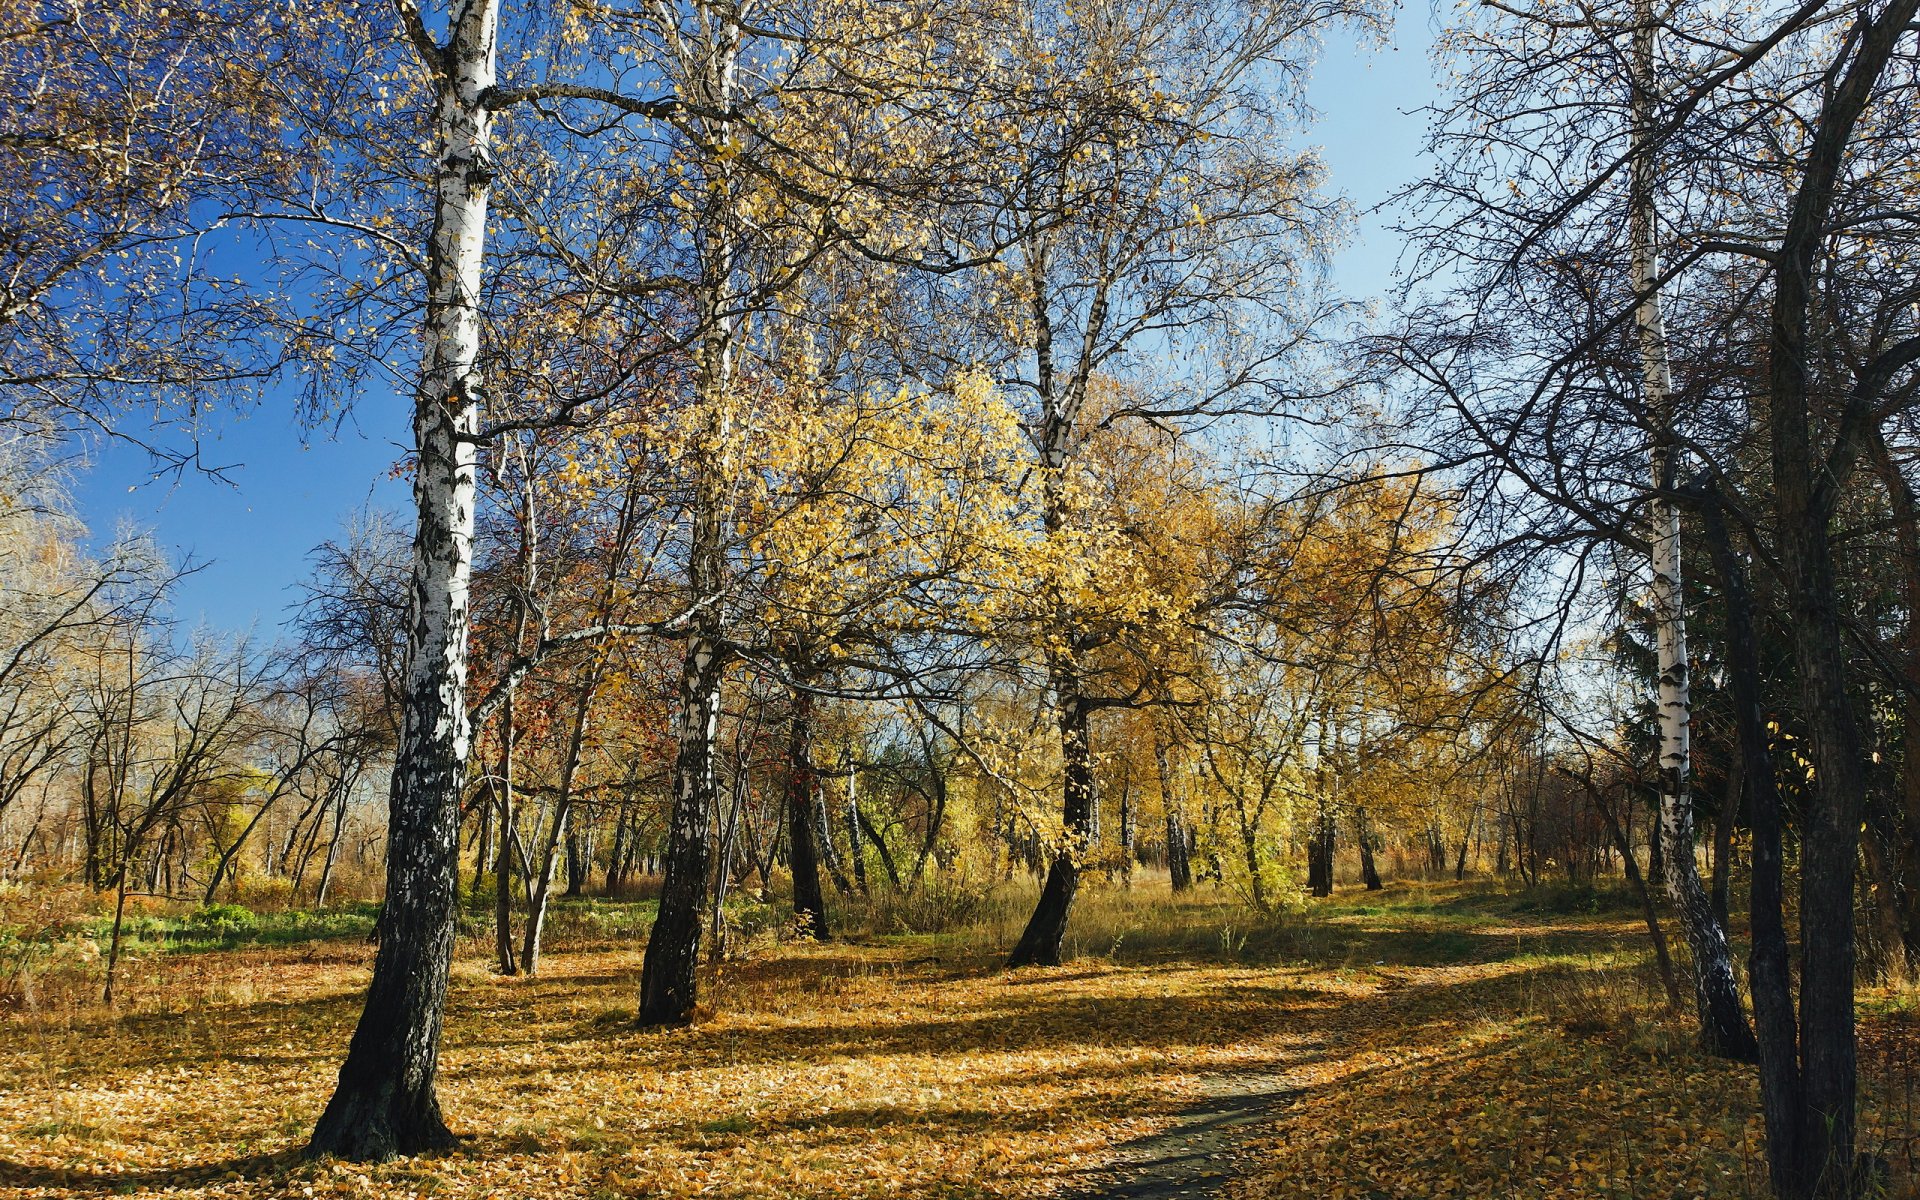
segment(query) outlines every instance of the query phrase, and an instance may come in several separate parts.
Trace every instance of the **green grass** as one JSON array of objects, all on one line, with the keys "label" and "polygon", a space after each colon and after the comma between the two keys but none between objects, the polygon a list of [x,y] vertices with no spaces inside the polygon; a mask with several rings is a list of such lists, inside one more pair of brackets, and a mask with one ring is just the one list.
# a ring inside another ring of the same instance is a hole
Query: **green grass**
[{"label": "green grass", "polygon": [[[273,947],[368,937],[379,912],[379,905],[363,902],[342,907],[318,910],[296,909],[252,914],[251,923],[196,920],[197,912],[176,916],[144,916],[127,920],[122,931],[123,952],[199,953],[253,946]],[[91,934],[103,943],[110,934],[111,919],[96,920]]]}]

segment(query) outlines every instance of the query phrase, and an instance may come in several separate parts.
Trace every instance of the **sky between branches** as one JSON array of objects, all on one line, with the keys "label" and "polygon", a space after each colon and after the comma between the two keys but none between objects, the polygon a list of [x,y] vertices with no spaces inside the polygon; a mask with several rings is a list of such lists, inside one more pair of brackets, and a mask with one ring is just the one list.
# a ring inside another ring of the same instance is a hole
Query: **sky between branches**
[{"label": "sky between branches", "polygon": [[[153,480],[149,458],[136,448],[115,444],[94,446],[90,467],[73,482],[76,498],[97,544],[109,540],[124,522],[152,531],[176,558],[205,564],[179,585],[174,606],[183,626],[256,631],[265,639],[290,614],[311,548],[336,534],[348,513],[367,504],[396,509],[407,505],[405,483],[392,475],[408,431],[406,408],[394,396],[367,395],[334,427],[302,433],[291,398],[267,402],[248,414],[213,417],[202,438],[204,465],[226,469],[226,482],[194,474]],[[1439,15],[1430,3],[1401,8],[1388,46],[1364,46],[1347,34],[1330,39],[1315,70],[1308,98],[1320,116],[1302,140],[1321,148],[1329,170],[1329,186],[1360,212],[1352,239],[1333,262],[1333,285],[1348,297],[1380,299],[1390,287],[1399,246],[1381,202],[1420,175],[1427,106],[1439,97],[1430,51]]]}]

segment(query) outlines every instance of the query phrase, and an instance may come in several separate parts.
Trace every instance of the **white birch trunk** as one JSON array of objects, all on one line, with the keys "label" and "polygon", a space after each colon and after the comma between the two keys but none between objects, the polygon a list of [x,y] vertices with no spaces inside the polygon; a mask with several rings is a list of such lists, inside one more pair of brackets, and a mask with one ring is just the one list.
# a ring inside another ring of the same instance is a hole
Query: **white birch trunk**
[{"label": "white birch trunk", "polygon": [[473,0],[455,11],[450,46],[426,65],[437,74],[435,212],[427,255],[427,301],[422,339],[422,379],[412,410],[418,460],[413,485],[417,517],[403,697],[403,726],[391,780],[386,900],[378,927],[380,945],[368,997],[336,1089],[309,1145],[309,1152],[369,1161],[454,1146],[434,1093],[438,1049],[454,931],[459,805],[471,735],[466,696],[470,581],[476,492],[475,460],[482,394],[480,293],[492,164],[490,114],[483,101],[496,79],[497,0]]},{"label": "white birch trunk", "polygon": [[1657,213],[1655,18],[1649,0],[1637,0],[1632,38],[1632,154],[1629,201],[1630,275],[1637,302],[1634,313],[1643,403],[1647,417],[1651,492],[1647,512],[1657,664],[1657,718],[1659,737],[1660,838],[1666,846],[1666,881],[1694,958],[1695,992],[1704,1043],[1714,1052],[1749,1059],[1756,1050],[1738,996],[1726,933],[1714,915],[1695,860],[1692,805],[1689,792],[1691,712],[1683,573],[1680,508],[1672,501],[1676,405],[1660,297]]},{"label": "white birch trunk", "polygon": [[[714,754],[727,652],[724,601],[728,585],[725,557],[734,434],[732,408],[742,302],[735,289],[739,250],[731,205],[733,166],[711,158],[706,163],[706,207],[696,234],[702,279],[695,388],[703,420],[688,463],[694,486],[688,561],[689,598],[696,611],[686,643],[675,731],[677,744],[671,809],[660,904],[643,963],[638,1019],[642,1025],[672,1024],[692,1019],[698,1002],[698,965],[711,863],[710,843],[716,790]],[[726,113],[733,107],[741,37],[738,13],[696,5],[697,29],[680,31],[673,6],[662,4],[659,19],[684,92],[711,112]],[[703,139],[711,146],[727,146],[732,132],[729,120],[706,119]]]}]

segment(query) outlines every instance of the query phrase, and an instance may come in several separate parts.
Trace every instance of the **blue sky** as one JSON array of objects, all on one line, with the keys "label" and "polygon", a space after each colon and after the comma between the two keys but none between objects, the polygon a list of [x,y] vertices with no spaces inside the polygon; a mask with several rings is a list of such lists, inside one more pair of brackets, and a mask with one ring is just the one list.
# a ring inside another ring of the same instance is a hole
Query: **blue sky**
[{"label": "blue sky", "polygon": [[[408,434],[407,402],[392,393],[364,396],[339,430],[302,431],[290,401],[215,420],[203,439],[203,461],[230,468],[227,484],[194,474],[150,482],[151,467],[144,453],[122,445],[96,446],[91,469],[75,482],[81,512],[98,540],[109,537],[124,520],[152,530],[180,561],[190,556],[205,564],[176,593],[176,613],[184,624],[255,632],[268,640],[288,614],[311,547],[335,535],[350,512],[368,503],[398,509],[408,504],[405,486],[389,476]],[[1415,111],[1437,96],[1428,53],[1433,31],[1432,11],[1421,4],[1401,11],[1389,46],[1366,49],[1343,37],[1330,40],[1314,78],[1310,98],[1322,117],[1309,139],[1324,150],[1332,187],[1365,211],[1420,174],[1425,117]],[[1362,215],[1354,242],[1335,260],[1335,283],[1350,296],[1380,296],[1389,285],[1398,249],[1382,214]]]}]

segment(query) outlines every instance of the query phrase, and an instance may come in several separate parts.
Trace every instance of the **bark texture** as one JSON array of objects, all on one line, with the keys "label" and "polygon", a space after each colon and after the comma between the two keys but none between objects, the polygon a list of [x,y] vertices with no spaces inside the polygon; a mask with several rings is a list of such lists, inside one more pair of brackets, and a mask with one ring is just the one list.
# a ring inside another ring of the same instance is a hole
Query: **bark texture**
[{"label": "bark texture", "polygon": [[[643,961],[638,1020],[644,1027],[692,1020],[698,1001],[697,965],[706,931],[703,912],[712,870],[712,821],[718,805],[715,751],[728,649],[723,605],[727,594],[726,537],[730,489],[733,387],[745,300],[736,293],[741,241],[732,205],[734,167],[728,159],[709,159],[704,165],[707,200],[695,233],[700,267],[700,334],[696,348],[695,388],[704,421],[688,462],[693,494],[688,549],[688,586],[695,613],[685,647],[677,717],[673,790],[660,905]],[[708,9],[697,35],[672,42],[672,68],[682,94],[712,114],[732,110],[742,34],[738,16]],[[702,118],[704,140],[712,146],[726,146],[733,135],[728,118]]]},{"label": "bark texture", "polygon": [[482,399],[480,284],[492,167],[490,114],[482,99],[494,82],[498,9],[494,0],[478,0],[458,11],[438,76],[436,210],[427,256],[428,300],[423,338],[423,379],[413,405],[418,460],[413,486],[418,526],[414,545],[401,735],[391,779],[386,895],[378,925],[379,945],[368,995],[336,1087],[307,1147],[308,1153],[368,1161],[449,1148],[456,1143],[441,1114],[434,1086],[455,923],[459,807],[471,734],[466,700],[469,599],[475,508],[475,442]]},{"label": "bark texture", "polygon": [[680,689],[674,787],[659,909],[644,955],[638,1021],[644,1027],[691,1021],[698,1001],[697,966],[705,932],[703,912],[711,868],[712,817],[718,800],[713,748],[721,710],[721,661],[719,647],[704,636],[689,640]]},{"label": "bark texture", "polygon": [[1167,864],[1172,890],[1177,893],[1190,889],[1193,884],[1189,837],[1174,784],[1167,737],[1162,722],[1156,721],[1155,755],[1162,802],[1165,813],[1165,828]]},{"label": "bark texture", "polygon": [[1781,1196],[1852,1195],[1861,1175],[1855,1155],[1857,1073],[1854,1016],[1855,927],[1854,884],[1860,822],[1867,784],[1865,748],[1847,677],[1848,652],[1835,575],[1830,529],[1836,504],[1893,371],[1911,359],[1890,358],[1883,377],[1872,362],[1861,369],[1835,428],[1831,451],[1816,464],[1808,346],[1817,267],[1849,144],[1879,81],[1920,9],[1920,0],[1896,0],[1860,17],[1834,70],[1840,80],[1823,99],[1773,265],[1776,283],[1768,349],[1767,401],[1778,547],[1787,593],[1801,706],[1814,750],[1815,775],[1802,823],[1799,1064],[1803,1108],[1789,1160],[1768,1155]]},{"label": "bark texture", "polygon": [[1647,508],[1658,675],[1660,834],[1666,853],[1666,883],[1694,961],[1694,990],[1702,1044],[1710,1053],[1752,1062],[1758,1053],[1741,1003],[1725,929],[1716,918],[1696,863],[1692,798],[1689,791],[1691,706],[1679,506],[1672,500],[1676,409],[1659,292],[1659,265],[1655,205],[1657,167],[1652,137],[1656,119],[1655,28],[1650,0],[1636,4],[1636,27],[1632,37],[1632,120],[1634,141],[1629,203],[1632,285],[1639,300],[1634,313],[1644,402],[1649,422],[1650,493]]},{"label": "bark texture", "polygon": [[1008,961],[1009,967],[1059,964],[1071,907],[1077,892],[1083,857],[1090,839],[1094,786],[1089,737],[1089,708],[1077,689],[1077,678],[1071,671],[1056,673],[1055,688],[1063,761],[1064,828],[1061,842],[1055,849],[1039,902]]}]

